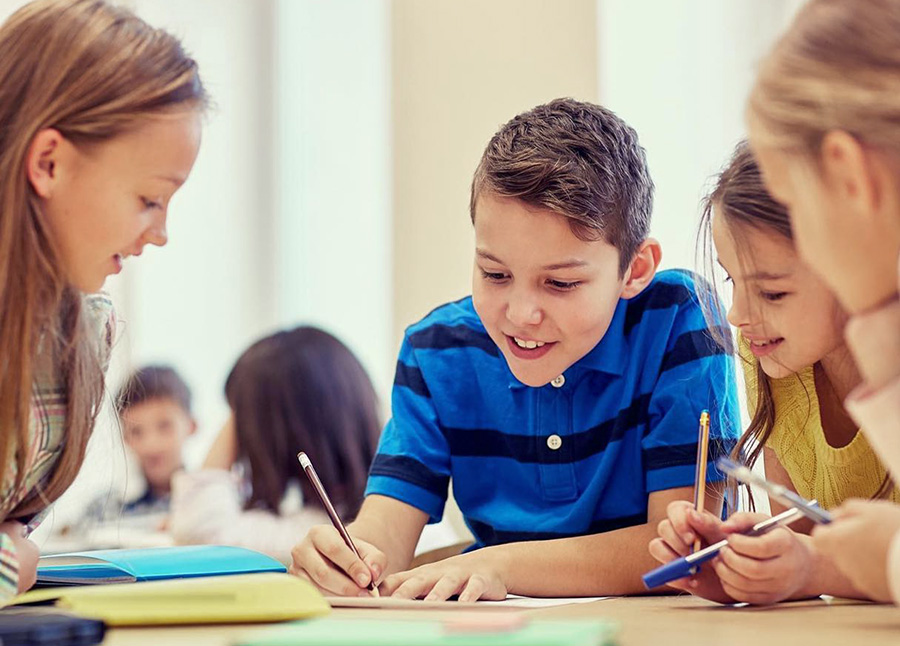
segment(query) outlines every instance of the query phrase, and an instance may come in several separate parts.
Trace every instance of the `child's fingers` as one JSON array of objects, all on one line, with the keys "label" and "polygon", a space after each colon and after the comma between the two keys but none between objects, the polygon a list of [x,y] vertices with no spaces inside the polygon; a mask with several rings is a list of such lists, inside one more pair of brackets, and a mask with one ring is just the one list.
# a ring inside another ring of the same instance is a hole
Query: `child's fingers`
[{"label": "child's fingers", "polygon": [[729,534],[734,533],[744,532],[750,529],[756,524],[769,518],[763,514],[744,512],[739,512],[731,516],[723,523],[721,528],[724,532]]},{"label": "child's fingers", "polygon": [[[459,602],[475,602],[482,598],[487,598],[488,586],[487,581],[481,576],[477,574],[473,574],[468,580],[459,595]],[[505,594],[502,596],[505,598]]]},{"label": "child's fingers", "polygon": [[409,576],[390,593],[390,597],[405,599],[418,599],[424,597],[431,589],[435,581],[417,574]]},{"label": "child's fingers", "polygon": [[347,545],[335,528],[327,526],[317,526],[310,530],[309,536],[316,550],[329,561],[343,571],[361,588],[366,588],[372,580],[372,573],[370,569]]},{"label": "child's fingers", "polygon": [[771,562],[749,558],[738,554],[729,548],[723,548],[714,563],[715,572],[723,583],[727,583],[733,587],[750,592],[756,592],[774,587],[777,582],[773,574]]},{"label": "child's fingers", "polygon": [[365,588],[354,583],[345,572],[339,570],[316,551],[312,551],[304,557],[300,567],[312,582],[316,586],[326,593],[338,596],[357,596],[367,592]]},{"label": "child's fingers", "polygon": [[679,533],[672,522],[667,519],[660,522],[657,527],[657,531],[659,538],[666,543],[669,548],[679,556],[687,555],[691,551],[691,547],[695,538],[694,532],[683,532]]},{"label": "child's fingers", "polygon": [[424,598],[427,601],[445,601],[454,595],[458,594],[465,584],[465,579],[455,574],[447,573],[440,577]]},{"label": "child's fingers", "polygon": [[356,545],[365,565],[369,568],[372,578],[376,584],[380,584],[386,570],[387,560],[387,556],[375,547],[370,544],[363,541],[355,541]]},{"label": "child's fingers", "polygon": [[692,508],[687,512],[686,519],[689,527],[694,533],[699,535],[708,543],[713,543],[723,539],[726,535],[722,528],[723,524],[722,521],[706,511],[698,512]]},{"label": "child's fingers", "polygon": [[779,527],[761,536],[748,536],[741,534],[734,534],[728,537],[729,545],[735,553],[747,557],[761,561],[773,559],[785,554],[790,549],[793,538],[789,529],[783,527]]},{"label": "child's fingers", "polygon": [[648,550],[651,556],[661,563],[667,563],[684,555],[677,552],[662,538],[656,538],[651,540],[648,546]]},{"label": "child's fingers", "polygon": [[[693,509],[693,505],[687,501],[681,500],[670,502],[667,508],[667,519],[671,524],[675,533],[684,538],[692,531],[687,519],[688,513]],[[689,543],[693,542],[694,534],[690,533],[691,538],[685,542]]]}]

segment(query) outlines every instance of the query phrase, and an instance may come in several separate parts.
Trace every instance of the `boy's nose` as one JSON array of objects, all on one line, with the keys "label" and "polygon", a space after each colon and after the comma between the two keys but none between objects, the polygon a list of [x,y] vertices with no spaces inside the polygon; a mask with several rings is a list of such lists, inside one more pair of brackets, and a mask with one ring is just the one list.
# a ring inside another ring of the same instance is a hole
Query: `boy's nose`
[{"label": "boy's nose", "polygon": [[151,225],[144,234],[142,242],[145,244],[152,244],[161,247],[167,243],[166,214],[162,213]]},{"label": "boy's nose", "polygon": [[747,311],[741,299],[735,294],[730,307],[727,313],[727,320],[734,327],[739,328],[745,325],[749,322],[747,316]]},{"label": "boy's nose", "polygon": [[520,296],[510,299],[507,308],[507,318],[514,326],[521,327],[532,326],[540,324],[542,319],[542,311],[536,300],[532,298]]}]

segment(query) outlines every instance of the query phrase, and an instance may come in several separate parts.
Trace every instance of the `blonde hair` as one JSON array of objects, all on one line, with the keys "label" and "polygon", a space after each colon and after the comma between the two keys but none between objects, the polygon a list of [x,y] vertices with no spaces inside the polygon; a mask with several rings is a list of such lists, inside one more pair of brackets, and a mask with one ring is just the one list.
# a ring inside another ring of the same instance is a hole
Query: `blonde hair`
[{"label": "blonde hair", "polygon": [[811,0],[798,13],[792,25],[762,63],[748,101],[747,118],[754,144],[790,151],[806,157],[816,157],[823,137],[829,131],[842,130],[865,142],[900,152],[900,31],[900,0]]},{"label": "blonde hair", "polygon": [[15,491],[24,485],[26,457],[30,449],[29,426],[33,383],[47,361],[66,393],[66,421],[62,452],[49,479],[7,515],[14,518],[34,513],[62,494],[71,483],[81,465],[103,391],[103,378],[95,333],[91,333],[82,295],[65,281],[52,233],[43,215],[38,197],[27,180],[25,164],[31,142],[40,131],[52,127],[76,145],[101,143],[133,128],[149,117],[169,109],[206,106],[206,97],[195,62],[185,54],[177,38],[151,27],[129,11],[98,0],[47,0],[27,4],[0,26],[0,482],[5,485],[12,460],[16,465]]}]

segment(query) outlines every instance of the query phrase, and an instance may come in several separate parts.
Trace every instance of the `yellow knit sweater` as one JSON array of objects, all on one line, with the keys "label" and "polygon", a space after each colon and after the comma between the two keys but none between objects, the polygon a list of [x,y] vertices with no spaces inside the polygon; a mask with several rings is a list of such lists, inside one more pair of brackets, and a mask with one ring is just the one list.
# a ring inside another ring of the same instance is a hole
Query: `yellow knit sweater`
[{"label": "yellow knit sweater", "polygon": [[[812,366],[795,375],[771,380],[775,409],[775,426],[765,445],[771,448],[790,477],[797,493],[808,499],[815,499],[825,509],[836,507],[848,498],[870,498],[879,490],[886,472],[861,430],[848,445],[838,448],[829,445],[824,435]],[[747,400],[751,418],[755,411],[757,400],[756,360],[745,341],[740,338],[740,350],[746,383]],[[894,502],[900,502],[900,493],[895,486],[889,498]]]}]

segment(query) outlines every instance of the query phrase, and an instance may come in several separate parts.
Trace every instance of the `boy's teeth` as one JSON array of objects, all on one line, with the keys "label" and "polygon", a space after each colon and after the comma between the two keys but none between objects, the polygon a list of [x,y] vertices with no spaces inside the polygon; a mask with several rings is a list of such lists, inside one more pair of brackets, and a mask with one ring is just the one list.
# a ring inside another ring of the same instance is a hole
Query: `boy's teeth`
[{"label": "boy's teeth", "polygon": [[527,349],[533,349],[544,346],[545,342],[534,341],[526,340],[521,339],[517,337],[513,337],[516,344],[520,347]]}]

